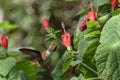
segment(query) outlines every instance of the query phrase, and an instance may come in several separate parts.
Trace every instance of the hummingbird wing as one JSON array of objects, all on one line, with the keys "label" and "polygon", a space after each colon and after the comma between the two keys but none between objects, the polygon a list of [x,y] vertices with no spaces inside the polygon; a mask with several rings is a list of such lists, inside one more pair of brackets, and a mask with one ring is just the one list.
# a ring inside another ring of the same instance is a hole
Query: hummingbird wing
[{"label": "hummingbird wing", "polygon": [[26,48],[20,48],[22,49],[18,49],[25,54],[29,55],[33,58],[35,59],[39,57],[41,59],[42,59],[40,51],[35,50]]}]

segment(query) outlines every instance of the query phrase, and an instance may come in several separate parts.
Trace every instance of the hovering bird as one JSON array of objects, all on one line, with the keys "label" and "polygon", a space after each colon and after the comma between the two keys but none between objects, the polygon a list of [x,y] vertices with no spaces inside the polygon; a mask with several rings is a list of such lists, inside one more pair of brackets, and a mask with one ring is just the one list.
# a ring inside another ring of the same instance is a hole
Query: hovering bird
[{"label": "hovering bird", "polygon": [[32,65],[39,65],[43,63],[56,49],[57,48],[57,44],[53,43],[51,44],[50,44],[49,48],[46,50],[42,52],[41,52],[37,50],[30,49],[26,48],[20,48],[19,50],[25,54],[27,54],[31,56],[34,60],[33,62],[32,60]]}]

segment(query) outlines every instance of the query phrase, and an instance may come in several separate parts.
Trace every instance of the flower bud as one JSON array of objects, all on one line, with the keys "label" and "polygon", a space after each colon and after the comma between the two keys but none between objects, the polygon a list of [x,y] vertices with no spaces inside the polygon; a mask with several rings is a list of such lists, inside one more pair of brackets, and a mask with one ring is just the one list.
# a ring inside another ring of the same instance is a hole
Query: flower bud
[{"label": "flower bud", "polygon": [[112,0],[111,5],[111,6],[113,9],[117,7],[118,5],[118,0]]},{"label": "flower bud", "polygon": [[62,22],[61,24],[64,31],[64,34],[62,35],[61,36],[63,43],[66,47],[70,47],[71,45],[71,37],[69,33],[67,32],[66,32],[64,23]]},{"label": "flower bud", "polygon": [[93,20],[96,21],[97,17],[97,16],[96,12],[92,11],[90,11],[89,10],[88,15],[89,20]]},{"label": "flower bud", "polygon": [[71,46],[71,38],[69,33],[65,33],[61,36],[62,38],[63,43],[66,47]]},{"label": "flower bud", "polygon": [[8,37],[3,35],[2,34],[1,40],[1,44],[3,48],[8,48]]},{"label": "flower bud", "polygon": [[48,29],[49,27],[49,21],[47,19],[43,19],[42,22],[43,25],[45,29]]},{"label": "flower bud", "polygon": [[83,31],[87,28],[86,23],[88,21],[88,17],[87,17],[83,19],[80,24],[80,31]]},{"label": "flower bud", "polygon": [[88,16],[89,20],[93,20],[96,21],[97,17],[97,13],[94,11],[92,2],[90,3],[91,9],[92,10],[88,12]]}]

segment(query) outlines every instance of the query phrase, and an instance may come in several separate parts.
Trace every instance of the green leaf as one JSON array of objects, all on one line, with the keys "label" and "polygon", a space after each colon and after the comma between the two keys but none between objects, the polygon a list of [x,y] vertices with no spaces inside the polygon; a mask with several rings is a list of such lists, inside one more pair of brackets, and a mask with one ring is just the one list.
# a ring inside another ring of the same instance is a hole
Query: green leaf
[{"label": "green leaf", "polygon": [[80,28],[80,23],[82,20],[82,19],[86,17],[86,15],[81,18],[80,16],[79,21],[77,27],[74,33],[74,36],[73,41],[75,49],[78,49],[78,44],[80,40],[81,38],[82,40],[83,35],[85,34],[81,32],[79,28]]},{"label": "green leaf", "polygon": [[[95,39],[91,41],[91,45],[90,43],[89,46],[86,51],[83,57],[83,63],[90,67],[91,68],[96,71],[96,69],[94,57],[95,52],[99,44],[99,40],[97,39]],[[95,77],[97,76],[95,72],[92,71],[84,66],[80,65],[82,66],[80,70],[81,70],[86,78],[90,78]]]},{"label": "green leaf", "polygon": [[81,74],[77,77],[73,76],[70,80],[85,80],[83,75]]},{"label": "green leaf", "polygon": [[75,66],[81,63],[81,61],[77,60],[78,61],[73,61],[71,62],[71,66]]},{"label": "green leaf", "polygon": [[119,8],[115,10],[112,15],[115,16],[115,15],[119,15],[120,13],[120,8]]},{"label": "green leaf", "polygon": [[70,65],[73,60],[73,57],[68,57],[70,56],[66,57],[65,61],[63,62],[62,69],[63,74],[64,73],[69,69]]},{"label": "green leaf", "polygon": [[109,3],[109,0],[92,0],[92,1],[94,5],[94,6],[98,7],[103,5]]},{"label": "green leaf", "polygon": [[106,24],[105,24],[101,34],[100,41],[101,44],[99,45],[95,54],[95,57],[98,74],[98,77],[103,79],[106,80],[119,80],[120,78],[120,26],[119,28],[120,24],[120,15],[112,17]]},{"label": "green leaf", "polygon": [[105,24],[101,34],[100,41],[100,43],[108,43],[109,41],[109,43],[113,42],[118,41],[120,37],[119,38],[120,33],[120,31],[119,33],[120,27],[119,28],[120,24],[119,19],[120,21],[120,15],[117,16],[114,16],[108,20],[106,24]]},{"label": "green leaf", "polygon": [[100,30],[96,30],[91,32],[90,32],[84,35],[84,39],[95,37],[98,35],[100,35],[101,31]]},{"label": "green leaf", "polygon": [[[70,59],[71,60],[70,56],[69,56],[67,51],[64,53],[64,55],[62,56],[62,58],[59,59],[59,61],[57,63],[53,71],[52,71],[52,76],[54,80],[64,80],[64,75],[66,70],[67,70],[67,66],[69,68],[70,63],[68,63],[68,65],[66,65],[64,62],[66,62],[67,59]],[[63,68],[63,63],[65,66],[64,66],[65,67],[64,70],[62,71]],[[68,62],[71,62],[71,61],[68,61]],[[69,58],[68,57],[69,57]]]},{"label": "green leaf", "polygon": [[[24,54],[12,53],[7,54],[11,57],[13,57],[17,59],[25,58],[29,56],[30,55]],[[27,48],[28,48],[28,47],[27,46]]]},{"label": "green leaf", "polygon": [[56,30],[54,33],[56,34],[62,31],[60,30]]},{"label": "green leaf", "polygon": [[30,65],[30,62],[26,60],[24,61],[18,62],[14,68],[18,70],[23,70],[24,71],[26,75],[28,80],[36,80],[36,75],[37,69],[34,65],[33,67],[31,63]]},{"label": "green leaf", "polygon": [[0,75],[5,76],[8,74],[11,69],[15,66],[16,62],[16,60],[14,58],[10,57],[9,57],[5,59],[1,59],[0,62]]},{"label": "green leaf", "polygon": [[77,77],[73,77],[69,80],[78,80],[78,78]]},{"label": "green leaf", "polygon": [[79,15],[84,13],[91,8],[90,7],[88,4],[87,7],[86,5],[83,9],[82,7],[82,11],[81,9],[76,15]]},{"label": "green leaf", "polygon": [[76,57],[77,57],[81,62],[83,58],[83,54],[84,55],[86,51],[89,46],[90,43],[86,40],[83,39],[85,38],[81,38],[81,39],[78,45],[78,53]]},{"label": "green leaf", "polygon": [[100,27],[99,23],[95,21],[91,20],[86,23],[88,29],[89,27],[90,29],[93,28],[93,29],[98,28]]},{"label": "green leaf", "polygon": [[5,22],[0,23],[0,28],[5,29],[13,29],[18,28],[16,26],[11,24],[7,21],[3,21]]},{"label": "green leaf", "polygon": [[98,20],[99,23],[104,23],[110,18],[110,14],[106,14],[106,15],[99,17]]},{"label": "green leaf", "polygon": [[81,73],[78,77],[78,80],[85,80],[83,75]]},{"label": "green leaf", "polygon": [[25,75],[23,71],[22,70],[18,71],[17,71],[13,69],[10,73],[9,76],[8,80],[27,80]]},{"label": "green leaf", "polygon": [[0,76],[0,80],[7,80],[7,79]]}]

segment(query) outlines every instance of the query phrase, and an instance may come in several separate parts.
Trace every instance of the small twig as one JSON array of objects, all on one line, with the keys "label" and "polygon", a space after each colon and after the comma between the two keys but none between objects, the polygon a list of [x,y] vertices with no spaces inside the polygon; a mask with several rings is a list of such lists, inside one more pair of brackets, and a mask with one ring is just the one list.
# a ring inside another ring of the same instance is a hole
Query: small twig
[{"label": "small twig", "polygon": [[66,32],[64,22],[62,20],[61,25],[64,31],[65,34]]},{"label": "small twig", "polygon": [[97,79],[102,80],[103,80],[103,79],[95,77],[93,78],[89,78],[84,80],[99,80]]},{"label": "small twig", "polygon": [[81,64],[85,67],[90,70],[96,74],[98,74],[95,70],[88,66],[82,62]]}]

